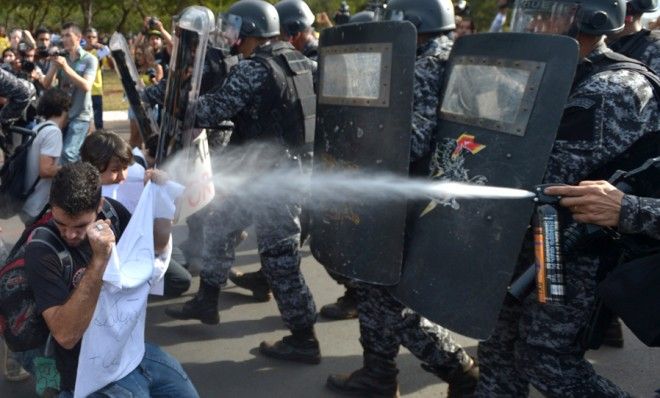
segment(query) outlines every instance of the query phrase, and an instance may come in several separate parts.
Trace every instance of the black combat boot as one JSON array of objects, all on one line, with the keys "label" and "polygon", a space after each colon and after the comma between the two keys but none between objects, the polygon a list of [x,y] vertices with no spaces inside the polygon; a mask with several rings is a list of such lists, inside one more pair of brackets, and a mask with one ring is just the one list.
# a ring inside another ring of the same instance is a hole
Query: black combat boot
[{"label": "black combat boot", "polygon": [[452,371],[448,371],[444,369],[440,370],[426,364],[421,364],[422,368],[434,374],[444,380],[448,385],[447,398],[465,398],[472,397],[476,389],[479,377],[479,368],[476,362],[473,359],[469,365],[465,367],[460,367]]},{"label": "black combat boot", "polygon": [[336,302],[322,306],[320,314],[323,318],[335,320],[353,319],[358,317],[356,293],[355,292],[355,288],[347,287],[344,295],[338,298]]},{"label": "black combat boot", "polygon": [[165,308],[165,313],[171,317],[183,320],[196,319],[205,324],[215,325],[219,324],[218,302],[219,298],[219,288],[212,286],[200,280],[200,286],[198,291],[192,299],[183,304],[180,309],[170,308]]},{"label": "black combat boot", "polygon": [[619,348],[623,348],[624,342],[623,337],[622,326],[620,320],[616,317],[615,317],[605,331],[603,336],[603,340],[602,344],[612,347]]},{"label": "black combat boot", "polygon": [[399,397],[399,387],[397,377],[398,371],[394,359],[386,358],[375,354],[364,352],[364,366],[350,374],[334,374],[329,376],[326,383],[327,387],[336,392],[348,395],[356,395],[365,397],[382,398],[386,398]]},{"label": "black combat boot", "polygon": [[257,271],[253,272],[244,273],[237,270],[231,269],[228,276],[229,280],[239,287],[252,291],[252,294],[255,300],[265,302],[269,301],[271,297],[271,290],[266,278],[261,269]]},{"label": "black combat boot", "polygon": [[281,340],[274,342],[267,342],[265,341],[260,344],[259,351],[266,356],[278,359],[300,362],[308,364],[319,364],[321,361],[321,357],[319,343],[315,336],[313,327],[299,330],[292,330],[292,335],[286,336]]}]

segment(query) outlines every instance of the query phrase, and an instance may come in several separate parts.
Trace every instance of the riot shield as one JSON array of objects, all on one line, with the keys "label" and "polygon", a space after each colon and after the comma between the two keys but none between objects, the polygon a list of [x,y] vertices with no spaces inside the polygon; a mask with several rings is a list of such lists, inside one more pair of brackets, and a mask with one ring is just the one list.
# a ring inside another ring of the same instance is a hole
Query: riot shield
[{"label": "riot shield", "polygon": [[141,93],[144,89],[144,83],[140,78],[129,48],[128,44],[122,34],[115,32],[111,37],[109,44],[113,61],[118,75],[123,87],[130,106],[136,117],[138,128],[144,143],[153,135],[158,133],[158,129],[157,124],[151,115],[150,107],[146,102],[142,101]]},{"label": "riot shield", "polygon": [[209,38],[207,52],[204,61],[204,68],[200,90],[200,95],[216,90],[221,86],[228,75],[230,70],[239,62],[241,56],[231,54],[231,48],[239,39],[240,28],[242,21],[240,17],[230,14],[222,13],[217,16],[215,28],[211,33]]},{"label": "riot shield", "polygon": [[[437,178],[529,190],[541,183],[573,78],[578,58],[578,43],[569,37],[518,33],[498,33],[467,36],[457,40],[451,54],[443,88],[438,136],[438,149],[431,163]],[[530,199],[516,200],[455,200],[422,203],[412,218],[406,248],[406,256],[400,284],[390,290],[406,305],[433,321],[461,334],[480,339],[488,337],[495,323],[510,281],[535,204]]]},{"label": "riot shield", "polygon": [[311,250],[317,260],[332,271],[350,278],[377,284],[392,285],[399,281],[403,255],[403,240],[406,217],[406,205],[405,201],[369,203],[349,199],[345,202],[329,201],[314,188],[322,182],[323,173],[331,172],[387,172],[404,176],[408,175],[412,121],[413,79],[416,45],[416,30],[409,22],[389,21],[344,25],[323,30],[320,38],[319,81],[311,201],[317,207],[312,209]]},{"label": "riot shield", "polygon": [[193,140],[202,130],[194,128],[196,106],[199,93],[203,70],[203,65],[210,33],[214,30],[214,14],[207,7],[197,6],[190,6],[183,10],[174,20],[173,48],[170,63],[160,128],[161,132],[156,160],[158,164],[174,149],[190,147]]}]

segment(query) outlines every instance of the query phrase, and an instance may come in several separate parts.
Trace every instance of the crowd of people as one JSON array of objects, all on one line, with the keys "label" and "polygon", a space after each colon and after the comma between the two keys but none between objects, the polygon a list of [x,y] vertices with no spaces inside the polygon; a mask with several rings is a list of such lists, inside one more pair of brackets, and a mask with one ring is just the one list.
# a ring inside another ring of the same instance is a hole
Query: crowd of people
[{"label": "crowd of people", "polygon": [[[22,178],[29,190],[18,216],[33,236],[24,253],[25,272],[34,296],[35,307],[52,339],[28,350],[5,350],[5,378],[18,381],[38,372],[33,362],[51,344],[60,382],[49,389],[52,396],[73,397],[85,372],[78,367],[84,336],[105,293],[105,273],[112,261],[114,248],[128,227],[148,181],[174,196],[176,183],[154,166],[159,144],[158,135],[144,142],[135,110],[129,110],[130,132],[128,139],[104,129],[102,67],[113,68],[112,53],[96,29],[66,22],[56,34],[43,27],[34,32],[0,27],[0,98],[2,122],[21,125],[34,131]],[[344,295],[318,311],[325,319],[359,319],[364,366],[351,373],[329,375],[326,386],[345,395],[399,397],[397,357],[401,345],[422,361],[422,367],[448,384],[450,397],[527,396],[531,385],[546,396],[630,396],[613,382],[597,374],[585,358],[581,334],[591,321],[600,269],[621,260],[620,252],[601,251],[602,243],[565,255],[567,290],[563,305],[543,305],[530,296],[522,301],[506,296],[493,334],[479,344],[478,357],[473,359],[451,336],[448,330],[401,303],[390,289],[368,281],[358,281],[329,271],[330,276],[346,288]],[[656,155],[660,120],[660,36],[641,27],[641,15],[658,9],[658,1],[618,0],[612,6],[596,0],[577,0],[581,12],[559,15],[532,8],[525,2],[500,1],[489,31],[502,31],[512,8],[517,10],[510,30],[572,36],[579,44],[580,63],[543,181],[570,185],[548,189],[548,194],[565,196],[559,203],[575,222],[618,228],[620,234],[660,238],[660,204],[657,199],[626,194],[605,181],[612,170],[639,164]],[[303,0],[282,0],[274,5],[262,0],[239,0],[226,11],[241,20],[236,38],[227,44],[241,58],[220,83],[203,89],[195,110],[195,127],[213,130],[234,122],[230,145],[275,141],[283,149],[272,168],[286,168],[301,161],[294,151],[309,144],[306,120],[315,114],[300,104],[316,95],[319,55],[317,26],[382,20],[410,20],[417,31],[409,157],[411,177],[429,177],[435,173],[431,159],[442,144],[435,141],[443,81],[454,40],[479,32],[465,0],[390,0],[385,8],[372,7],[351,15],[346,4],[332,18],[314,13]],[[289,334],[276,341],[260,343],[259,352],[266,357],[315,365],[323,358],[316,332],[317,312],[314,298],[300,270],[300,247],[307,232],[302,222],[305,193],[293,190],[255,205],[229,193],[189,218],[190,236],[186,242],[172,242],[172,212],[154,212],[150,265],[162,271],[144,283],[162,283],[164,295],[179,296],[190,288],[192,276],[186,265],[199,261],[200,288],[188,302],[165,310],[171,318],[219,324],[219,293],[228,280],[251,291],[259,302],[274,298]],[[136,396],[197,397],[197,390],[177,360],[156,346],[143,341],[144,323],[137,322],[134,330],[141,331],[140,357],[125,371],[89,396],[118,396],[127,391]],[[157,17],[145,17],[140,33],[129,40],[132,56],[145,88],[142,99],[152,106],[152,119],[160,121],[174,40]],[[254,224],[262,269],[246,274],[232,270],[236,250],[249,226]],[[532,262],[533,250],[522,249],[516,275]],[[11,152],[13,136],[4,137],[3,151]],[[614,322],[614,341],[621,340],[621,325]],[[23,111],[30,102],[35,104],[32,115]],[[559,7],[569,2],[552,0]]]}]

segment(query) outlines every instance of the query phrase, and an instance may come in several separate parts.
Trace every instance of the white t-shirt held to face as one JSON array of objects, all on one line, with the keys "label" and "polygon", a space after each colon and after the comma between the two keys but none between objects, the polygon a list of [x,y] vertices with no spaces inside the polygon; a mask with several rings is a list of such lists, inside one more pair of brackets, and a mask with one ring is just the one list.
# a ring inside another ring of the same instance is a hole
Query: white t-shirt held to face
[{"label": "white t-shirt held to face", "polygon": [[[63,142],[61,130],[55,123],[48,121],[35,126],[34,131],[38,132],[28,152],[28,156],[25,175],[25,186],[29,188],[32,186],[39,176],[40,156],[49,156],[55,158],[55,161],[58,165],[62,150]],[[48,202],[50,191],[52,178],[41,178],[37,184],[34,191],[27,199],[22,209],[25,213],[31,217],[37,217]]]}]

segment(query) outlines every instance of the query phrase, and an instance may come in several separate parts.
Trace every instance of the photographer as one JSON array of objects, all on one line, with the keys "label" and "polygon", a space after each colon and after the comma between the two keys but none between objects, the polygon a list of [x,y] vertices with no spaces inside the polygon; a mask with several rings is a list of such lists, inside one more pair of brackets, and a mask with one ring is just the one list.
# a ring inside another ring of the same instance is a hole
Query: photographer
[{"label": "photographer", "polygon": [[[163,26],[162,22],[156,17],[150,16],[144,18],[144,25],[142,33],[137,38],[135,44],[137,48],[144,45],[149,46],[152,50],[156,61],[163,69],[165,75],[167,75],[172,50],[173,46],[172,37]],[[145,37],[147,42],[145,44]]]},{"label": "photographer", "polygon": [[36,64],[36,48],[31,46],[27,43],[21,42],[18,47],[18,56],[14,62],[15,70],[18,77],[29,81],[35,84],[38,96],[43,90],[43,85],[42,81],[45,76],[42,69]]},{"label": "photographer", "polygon": [[36,64],[43,72],[47,72],[50,68],[50,64],[49,55],[53,49],[51,46],[51,34],[49,30],[44,27],[39,27],[35,33],[36,39]]},{"label": "photographer", "polygon": [[58,54],[51,56],[51,66],[43,81],[44,87],[49,88],[54,85],[56,79],[59,88],[68,91],[72,98],[69,114],[69,123],[65,132],[62,156],[62,164],[77,162],[80,158],[80,147],[89,130],[90,121],[92,117],[92,108],[91,91],[98,65],[98,59],[80,47],[80,41],[82,34],[80,27],[72,23],[63,24],[62,33],[62,43],[64,48],[68,53],[66,57]]}]

